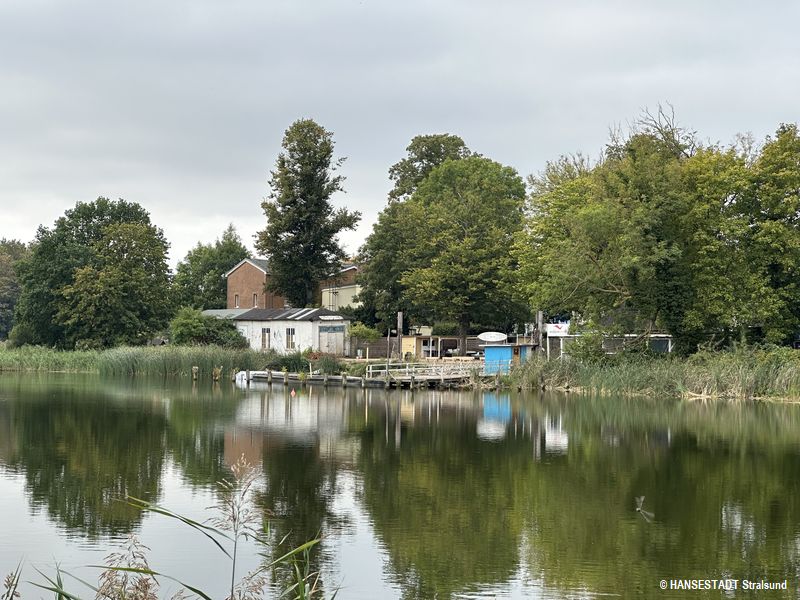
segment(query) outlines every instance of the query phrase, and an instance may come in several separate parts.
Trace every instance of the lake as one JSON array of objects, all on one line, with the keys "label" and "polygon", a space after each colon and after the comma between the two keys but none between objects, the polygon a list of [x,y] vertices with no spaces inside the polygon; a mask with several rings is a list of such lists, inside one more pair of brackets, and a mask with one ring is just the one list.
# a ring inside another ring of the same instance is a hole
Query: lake
[{"label": "lake", "polygon": [[[224,599],[230,571],[229,560],[198,532],[166,516],[141,512],[123,501],[126,496],[143,498],[201,522],[219,497],[218,481],[231,477],[230,466],[242,455],[261,471],[256,503],[266,511],[270,539],[296,545],[321,534],[322,541],[311,559],[327,597],[337,590],[341,599],[404,598],[782,597],[797,598],[800,575],[800,405],[695,403],[663,399],[637,399],[485,392],[298,389],[294,398],[284,386],[240,388],[186,380],[106,379],[87,375],[0,375],[0,574],[11,572],[23,560],[25,581],[44,582],[35,567],[52,576],[56,563],[78,577],[96,581],[99,564],[134,532],[149,548],[150,566]],[[682,591],[677,580],[738,580],[736,591]],[[744,581],[788,582],[788,589],[765,594],[741,589]],[[256,548],[246,544],[240,572],[257,567]],[[25,582],[22,599],[51,595]],[[83,598],[95,595],[75,581],[67,582]],[[272,576],[272,592],[285,583],[285,572]],[[161,595],[170,596],[179,586],[164,580]]]}]

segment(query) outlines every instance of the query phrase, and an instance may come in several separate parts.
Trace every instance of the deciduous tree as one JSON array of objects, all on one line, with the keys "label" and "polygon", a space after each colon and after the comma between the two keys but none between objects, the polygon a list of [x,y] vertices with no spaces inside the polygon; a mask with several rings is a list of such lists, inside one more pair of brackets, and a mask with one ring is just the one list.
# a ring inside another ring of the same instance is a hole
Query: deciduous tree
[{"label": "deciduous tree", "polygon": [[509,323],[526,316],[525,307],[514,302],[514,293],[516,265],[511,250],[514,239],[523,229],[524,184],[514,169],[482,157],[471,157],[455,161],[447,161],[432,171],[405,206],[403,227],[407,237],[402,257],[405,270],[400,282],[405,287],[403,299],[419,313],[436,320],[452,320],[459,324],[462,354],[466,349],[466,335],[471,322],[488,323]]},{"label": "deciduous tree", "polygon": [[[91,203],[80,202],[58,219],[52,228],[40,227],[29,256],[19,262],[20,297],[15,313],[17,324],[27,332],[26,342],[70,348],[86,334],[88,343],[109,343],[114,339],[129,341],[142,340],[166,323],[169,305],[168,270],[166,263],[167,243],[160,229],[153,225],[146,210],[136,203],[99,198]],[[113,304],[118,314],[92,297],[96,294]]]},{"label": "deciduous tree", "polygon": [[213,244],[197,244],[178,265],[174,279],[175,300],[179,305],[207,309],[225,308],[227,301],[226,283],[223,275],[234,266],[249,255],[247,249],[242,243],[232,223]]}]

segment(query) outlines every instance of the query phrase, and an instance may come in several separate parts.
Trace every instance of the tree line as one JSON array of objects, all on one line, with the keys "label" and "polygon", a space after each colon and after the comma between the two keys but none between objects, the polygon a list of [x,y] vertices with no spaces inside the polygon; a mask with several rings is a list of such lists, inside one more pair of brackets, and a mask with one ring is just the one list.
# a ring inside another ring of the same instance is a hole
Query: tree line
[{"label": "tree line", "polygon": [[[702,141],[697,133],[678,126],[672,114],[645,113],[628,133],[613,132],[600,157],[592,161],[579,154],[561,157],[524,181],[516,171],[470,149],[458,135],[417,135],[388,173],[394,187],[358,255],[361,306],[350,311],[352,318],[385,331],[402,309],[409,324],[449,323],[462,337],[479,328],[514,332],[540,309],[549,317],[572,318],[580,327],[624,333],[660,330],[674,335],[678,349],[688,354],[702,344],[736,341],[790,343],[800,330],[800,301],[797,271],[800,266],[800,139],[796,124],[782,125],[760,145],[745,135],[729,146]],[[50,228],[40,227],[32,244],[0,240],[0,339],[10,333],[17,342],[69,348],[141,343],[164,328],[180,307],[221,308],[226,304],[224,273],[249,254],[231,225],[214,243],[198,243],[171,274],[166,263],[168,241],[139,204],[102,198],[90,203],[78,203]],[[332,275],[347,256],[337,236],[358,224],[360,213],[333,206],[332,195],[345,189],[332,133],[308,118],[289,126],[269,181],[271,192],[262,205],[267,225],[256,237],[256,250],[270,262],[270,288],[296,306],[312,305],[319,282]]]}]

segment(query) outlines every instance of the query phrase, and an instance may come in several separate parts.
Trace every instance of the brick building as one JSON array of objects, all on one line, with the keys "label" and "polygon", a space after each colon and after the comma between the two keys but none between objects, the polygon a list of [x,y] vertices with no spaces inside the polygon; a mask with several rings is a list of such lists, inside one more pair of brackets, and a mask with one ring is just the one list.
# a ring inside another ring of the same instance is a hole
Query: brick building
[{"label": "brick building", "polygon": [[254,259],[246,258],[236,265],[223,276],[227,279],[227,308],[231,309],[240,308],[255,308],[270,309],[286,307],[286,302],[284,298],[266,289],[266,285],[269,281],[270,275],[267,261],[263,259]]}]

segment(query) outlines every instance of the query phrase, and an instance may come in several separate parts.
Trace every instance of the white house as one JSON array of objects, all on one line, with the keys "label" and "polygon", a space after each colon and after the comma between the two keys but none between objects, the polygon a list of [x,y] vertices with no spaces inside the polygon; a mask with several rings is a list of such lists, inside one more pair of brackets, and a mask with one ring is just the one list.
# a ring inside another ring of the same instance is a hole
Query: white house
[{"label": "white house", "polygon": [[253,309],[240,309],[206,310],[204,314],[232,320],[254,350],[273,350],[282,354],[309,349],[315,351],[340,355],[349,354],[349,319],[335,312],[322,308],[313,308],[297,309],[290,308],[268,309],[255,308]]}]

